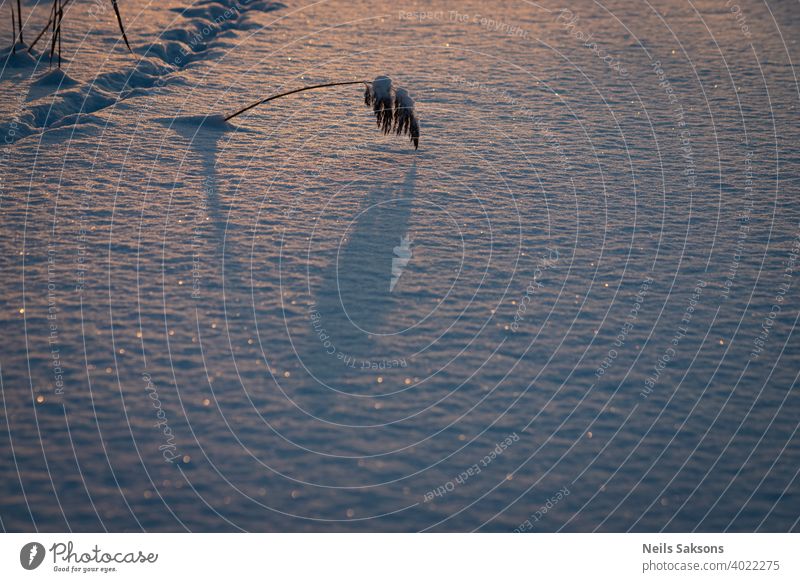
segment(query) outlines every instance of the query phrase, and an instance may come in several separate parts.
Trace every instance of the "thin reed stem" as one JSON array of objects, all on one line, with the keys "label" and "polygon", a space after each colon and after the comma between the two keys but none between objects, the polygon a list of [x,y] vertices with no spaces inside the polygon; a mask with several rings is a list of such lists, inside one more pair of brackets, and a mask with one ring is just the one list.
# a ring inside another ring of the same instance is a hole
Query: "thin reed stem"
[{"label": "thin reed stem", "polygon": [[[28,48],[28,52],[30,53],[34,47],[46,32],[50,29],[53,22],[54,16],[54,11],[55,5],[52,6],[50,16],[46,24],[36,37],[32,43]],[[71,1],[72,0],[64,0],[61,8],[66,8]]]},{"label": "thin reed stem", "polygon": [[13,36],[12,39],[12,55],[16,55],[16,47],[17,39],[15,19],[14,10],[13,5],[10,4],[11,13],[12,31]]},{"label": "thin reed stem", "polygon": [[17,16],[19,36],[19,42],[24,44],[23,33],[23,28],[21,16],[21,5],[20,0],[17,0]]},{"label": "thin reed stem", "polygon": [[293,94],[305,91],[322,88],[337,86],[361,84],[371,85],[371,81],[365,81],[360,81],[336,82],[316,85],[308,86],[278,94],[270,96],[255,102],[225,117],[225,122],[255,107],[273,100]]},{"label": "thin reed stem", "polygon": [[62,43],[61,26],[63,19],[63,9],[62,0],[58,0],[58,65],[59,69],[61,68],[62,58]]},{"label": "thin reed stem", "polygon": [[53,0],[53,6],[52,11],[54,15],[52,22],[51,42],[50,53],[49,61],[51,66],[55,50],[57,37],[57,29],[58,11],[57,6],[58,0]]},{"label": "thin reed stem", "polygon": [[118,5],[117,0],[111,0],[111,1],[116,17],[123,39],[129,51],[133,53],[126,34],[121,16]]}]

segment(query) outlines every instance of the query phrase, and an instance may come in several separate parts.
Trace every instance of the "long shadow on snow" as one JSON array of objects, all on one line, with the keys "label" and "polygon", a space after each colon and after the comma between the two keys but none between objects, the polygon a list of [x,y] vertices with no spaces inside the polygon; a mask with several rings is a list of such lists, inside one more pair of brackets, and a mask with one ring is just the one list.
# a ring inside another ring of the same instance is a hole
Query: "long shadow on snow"
[{"label": "long shadow on snow", "polygon": [[203,197],[202,204],[207,212],[210,232],[210,241],[214,248],[214,259],[221,265],[219,275],[223,277],[222,264],[226,273],[244,275],[247,271],[245,265],[237,265],[233,258],[234,253],[225,254],[225,245],[232,227],[227,213],[223,208],[220,200],[217,162],[218,144],[221,138],[232,130],[245,131],[226,122],[219,116],[190,116],[162,120],[162,122],[189,142],[189,148],[199,162],[201,185]]},{"label": "long shadow on snow", "polygon": [[[371,189],[359,213],[351,224],[343,227],[339,249],[330,264],[323,270],[319,287],[315,290],[316,300],[311,310],[320,318],[315,322],[309,321],[307,329],[310,335],[301,356],[306,367],[321,381],[343,392],[360,393],[358,389],[348,388],[348,378],[368,372],[360,367],[365,363],[394,358],[396,354],[383,353],[373,335],[398,332],[389,324],[391,314],[404,307],[401,296],[391,290],[393,260],[402,237],[408,236],[416,184],[416,167],[415,162],[406,172],[403,182],[392,187],[384,183]],[[319,332],[323,327],[335,347],[337,353],[331,354],[320,339]],[[314,408],[325,410],[325,398],[320,398]],[[323,386],[315,386],[314,390],[325,394],[329,390]]]}]

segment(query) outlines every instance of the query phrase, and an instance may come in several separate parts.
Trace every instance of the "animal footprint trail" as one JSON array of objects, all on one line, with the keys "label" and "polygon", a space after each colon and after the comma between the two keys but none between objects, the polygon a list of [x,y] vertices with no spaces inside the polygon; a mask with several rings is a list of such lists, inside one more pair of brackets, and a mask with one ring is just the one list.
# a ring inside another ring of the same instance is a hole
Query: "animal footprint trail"
[{"label": "animal footprint trail", "polygon": [[[122,100],[165,82],[167,77],[206,57],[216,39],[225,31],[246,29],[247,12],[268,12],[284,8],[282,3],[260,0],[213,0],[200,2],[187,9],[173,9],[186,19],[181,26],[164,30],[154,42],[134,48],[135,64],[130,69],[103,73],[83,82],[74,80],[65,73],[61,75],[63,82],[56,84],[33,81],[27,100],[31,105],[21,109],[15,118],[0,124],[0,133],[9,136],[8,142],[13,143],[31,135],[80,121],[80,117],[95,113],[113,105]],[[44,65],[46,54],[39,58],[39,67]],[[53,72],[47,71],[41,77],[51,77]],[[52,93],[42,89],[50,85]]]}]

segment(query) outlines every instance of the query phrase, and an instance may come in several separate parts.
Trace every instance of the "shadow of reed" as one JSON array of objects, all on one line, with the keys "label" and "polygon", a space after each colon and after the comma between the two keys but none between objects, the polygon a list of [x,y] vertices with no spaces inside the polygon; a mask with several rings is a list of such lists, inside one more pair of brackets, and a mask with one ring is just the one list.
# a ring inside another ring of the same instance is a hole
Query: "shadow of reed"
[{"label": "shadow of reed", "polygon": [[[407,170],[402,183],[392,186],[385,182],[375,186],[371,189],[361,209],[351,222],[344,227],[335,259],[324,269],[319,287],[314,290],[315,301],[310,310],[313,319],[309,322],[308,331],[312,334],[302,357],[305,365],[321,381],[347,392],[348,375],[359,372],[364,364],[396,358],[397,354],[385,354],[375,336],[398,332],[391,326],[391,314],[404,307],[402,298],[396,291],[399,271],[397,267],[398,249],[409,235],[409,223],[413,208],[416,183],[416,163]],[[337,351],[332,354],[320,339],[319,329],[324,329]]]}]

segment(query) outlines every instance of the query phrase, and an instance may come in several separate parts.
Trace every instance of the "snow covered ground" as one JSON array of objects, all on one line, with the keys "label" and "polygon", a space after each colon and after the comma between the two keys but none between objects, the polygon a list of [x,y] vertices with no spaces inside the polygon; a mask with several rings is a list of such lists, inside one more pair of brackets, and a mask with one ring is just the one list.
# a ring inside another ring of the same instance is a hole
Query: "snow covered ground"
[{"label": "snow covered ground", "polygon": [[[23,48],[0,61],[0,240],[1,418],[0,523],[5,530],[506,531],[797,530],[800,460],[797,321],[800,304],[800,247],[798,86],[800,15],[795,1],[552,2],[313,2],[120,0],[133,55],[126,50],[108,1],[72,0],[64,14],[61,72],[50,66],[46,34],[29,57]],[[421,122],[420,148],[378,130],[359,85],[302,93],[256,108],[226,124],[209,119],[265,96],[311,84],[374,78],[385,73],[413,96]],[[48,21],[49,2],[23,1],[26,42]],[[11,46],[10,3],[0,3],[0,46]]]}]

